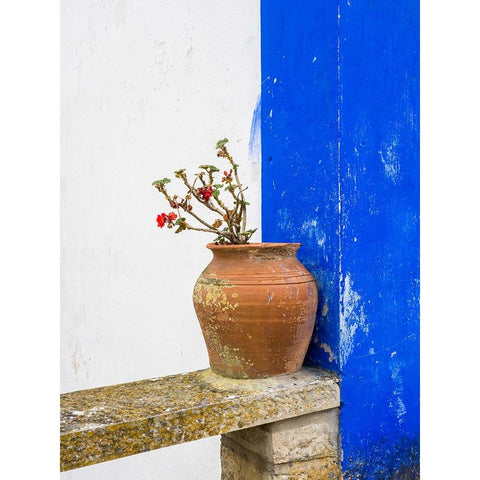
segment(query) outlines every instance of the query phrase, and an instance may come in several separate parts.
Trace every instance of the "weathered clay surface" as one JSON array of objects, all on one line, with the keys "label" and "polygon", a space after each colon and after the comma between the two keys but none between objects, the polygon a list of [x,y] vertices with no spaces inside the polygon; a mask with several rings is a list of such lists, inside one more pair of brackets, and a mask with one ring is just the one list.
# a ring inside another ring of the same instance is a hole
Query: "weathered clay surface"
[{"label": "weathered clay surface", "polygon": [[259,378],[298,371],[301,367],[311,338],[317,306],[317,291],[314,279],[295,256],[300,244],[263,243],[242,245],[222,245],[208,244],[214,255],[213,259],[200,276],[194,288],[193,301],[206,343],[211,367],[216,373],[233,378]]},{"label": "weathered clay surface", "polygon": [[61,425],[60,446],[61,470],[68,470],[163,447],[332,408],[340,406],[339,377],[332,373],[316,369],[303,368],[299,373],[255,380],[235,380],[216,375],[211,369],[68,393],[61,395]]}]

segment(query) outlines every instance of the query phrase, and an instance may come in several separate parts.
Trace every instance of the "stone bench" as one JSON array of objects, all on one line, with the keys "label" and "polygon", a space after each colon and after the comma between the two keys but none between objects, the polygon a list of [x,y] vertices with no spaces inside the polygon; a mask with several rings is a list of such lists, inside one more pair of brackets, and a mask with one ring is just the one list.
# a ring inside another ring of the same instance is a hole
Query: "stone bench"
[{"label": "stone bench", "polygon": [[60,450],[61,472],[181,443],[221,434],[222,480],[289,479],[340,479],[339,456],[338,413],[340,402],[339,377],[333,373],[317,369],[304,368],[296,374],[279,376],[258,380],[234,380],[215,375],[210,369],[61,394],[61,421]]}]

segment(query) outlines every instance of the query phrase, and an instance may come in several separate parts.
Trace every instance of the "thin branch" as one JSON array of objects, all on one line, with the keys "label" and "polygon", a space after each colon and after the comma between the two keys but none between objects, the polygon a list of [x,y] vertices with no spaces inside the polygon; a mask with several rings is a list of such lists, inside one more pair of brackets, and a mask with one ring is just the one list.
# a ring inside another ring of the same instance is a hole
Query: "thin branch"
[{"label": "thin branch", "polygon": [[230,238],[226,237],[225,234],[227,232],[220,232],[220,233],[216,230],[206,229],[195,227],[193,227],[187,223],[186,226],[187,229],[192,230],[205,232],[209,233],[213,233],[226,238],[230,240]]}]

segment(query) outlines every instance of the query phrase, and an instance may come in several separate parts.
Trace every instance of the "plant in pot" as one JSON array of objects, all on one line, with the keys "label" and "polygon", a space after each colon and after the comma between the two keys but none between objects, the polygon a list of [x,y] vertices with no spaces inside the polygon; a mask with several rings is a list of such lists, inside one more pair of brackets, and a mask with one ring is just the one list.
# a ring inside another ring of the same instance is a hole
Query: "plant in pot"
[{"label": "plant in pot", "polygon": [[[295,373],[301,368],[312,334],[317,306],[317,289],[313,278],[295,255],[301,243],[248,243],[256,229],[247,229],[247,203],[244,193],[247,188],[239,181],[239,166],[233,159],[226,146],[228,139],[222,139],[216,143],[217,156],[228,165],[224,171],[213,165],[200,165],[197,173],[190,180],[184,168],[173,173],[186,187],[185,196],[170,195],[167,189],[170,179],[166,178],[153,182],[153,186],[164,196],[172,211],[157,215],[157,227],[172,229],[177,233],[189,230],[201,231],[215,235],[214,240],[206,246],[213,252],[213,259],[200,275],[194,287],[193,302],[207,348],[211,368],[215,373],[232,378],[262,378],[270,376]],[[205,212],[215,220],[206,219]]]}]

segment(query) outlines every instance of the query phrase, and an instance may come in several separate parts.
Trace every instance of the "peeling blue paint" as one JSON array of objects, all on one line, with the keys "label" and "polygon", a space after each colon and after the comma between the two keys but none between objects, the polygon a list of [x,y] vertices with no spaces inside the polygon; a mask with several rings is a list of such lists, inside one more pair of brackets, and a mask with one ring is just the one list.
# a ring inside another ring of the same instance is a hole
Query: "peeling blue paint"
[{"label": "peeling blue paint", "polygon": [[419,458],[419,9],[418,0],[390,0],[381,4],[348,1],[291,3],[284,0],[262,0],[262,229],[264,241],[302,241],[299,258],[313,274],[320,288],[319,311],[306,363],[340,371],[342,375],[342,406],[341,423],[345,478],[379,479],[394,478],[417,478]]}]

